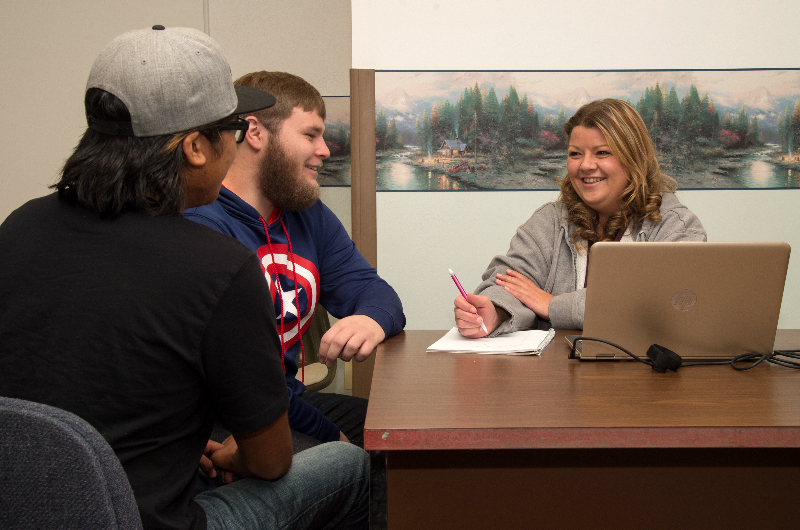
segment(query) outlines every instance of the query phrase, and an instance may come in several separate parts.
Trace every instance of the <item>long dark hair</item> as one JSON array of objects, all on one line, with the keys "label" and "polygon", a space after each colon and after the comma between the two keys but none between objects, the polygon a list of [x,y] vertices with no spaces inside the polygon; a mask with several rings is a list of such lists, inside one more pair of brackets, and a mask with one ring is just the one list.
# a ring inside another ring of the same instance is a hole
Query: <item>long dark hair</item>
[{"label": "long dark hair", "polygon": [[[168,135],[148,137],[118,136],[106,134],[87,128],[75,149],[64,165],[60,180],[50,187],[57,190],[61,199],[70,202],[76,201],[89,209],[99,212],[103,217],[113,218],[128,210],[145,211],[152,215],[179,214],[184,206],[185,166],[186,162],[181,145],[182,139],[195,130]],[[110,93],[98,88],[92,88],[86,91],[85,106],[87,116],[101,120],[122,122],[131,120],[128,109],[120,99]],[[215,150],[221,139],[220,134],[206,134]]]}]

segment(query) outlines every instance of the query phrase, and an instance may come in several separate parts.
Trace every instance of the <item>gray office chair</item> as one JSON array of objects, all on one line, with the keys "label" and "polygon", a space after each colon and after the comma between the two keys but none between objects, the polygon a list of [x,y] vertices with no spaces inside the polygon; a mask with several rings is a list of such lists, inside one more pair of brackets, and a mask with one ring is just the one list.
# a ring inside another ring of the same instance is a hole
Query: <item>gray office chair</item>
[{"label": "gray office chair", "polygon": [[0,528],[35,529],[53,528],[75,530],[113,529],[124,530],[142,528],[139,512],[127,477],[117,457],[105,439],[88,423],[72,413],[51,406],[0,396]]},{"label": "gray office chair", "polygon": [[[330,327],[330,322],[327,311],[322,305],[317,305],[311,325],[303,339],[303,345],[305,349],[305,384],[307,392],[316,392],[330,385],[336,374],[336,363],[330,368],[318,362],[321,338]],[[302,359],[302,349],[296,354],[296,362],[300,367]],[[301,379],[301,373],[299,369],[297,379]]]}]

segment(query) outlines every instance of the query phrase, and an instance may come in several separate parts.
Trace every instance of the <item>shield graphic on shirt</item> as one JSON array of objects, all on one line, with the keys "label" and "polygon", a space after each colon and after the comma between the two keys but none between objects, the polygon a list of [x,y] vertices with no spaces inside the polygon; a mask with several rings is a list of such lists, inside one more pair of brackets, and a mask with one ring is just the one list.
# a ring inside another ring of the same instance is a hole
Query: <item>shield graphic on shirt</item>
[{"label": "shield graphic on shirt", "polygon": [[[288,245],[272,244],[270,253],[269,245],[259,248],[257,253],[268,284],[275,307],[278,331],[283,337],[284,343],[288,349],[298,340],[298,328],[296,319],[300,318],[300,330],[301,334],[307,330],[311,323],[314,308],[319,298],[319,274],[315,265],[310,261],[295,254],[290,256]],[[281,310],[283,314],[283,326],[281,326]],[[277,277],[280,287],[276,282]]]}]

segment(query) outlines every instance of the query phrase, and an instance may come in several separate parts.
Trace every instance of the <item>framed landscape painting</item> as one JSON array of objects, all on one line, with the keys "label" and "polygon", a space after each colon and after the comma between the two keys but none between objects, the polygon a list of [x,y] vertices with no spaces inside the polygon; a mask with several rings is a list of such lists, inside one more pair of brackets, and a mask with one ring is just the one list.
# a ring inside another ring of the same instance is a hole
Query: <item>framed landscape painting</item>
[{"label": "framed landscape painting", "polygon": [[350,123],[350,98],[346,96],[323,96],[326,108],[325,130],[323,136],[330,153],[330,157],[324,161],[323,166],[319,173],[318,181],[321,186],[337,187],[351,185],[351,156]]},{"label": "framed landscape painting", "polygon": [[645,122],[656,147],[662,171],[676,180],[680,189],[783,189],[800,187],[800,70],[751,69],[743,70],[551,71],[375,71],[375,126],[377,190],[470,190],[557,189],[566,167],[566,137],[562,126],[583,103],[602,98],[620,98],[634,105]]}]

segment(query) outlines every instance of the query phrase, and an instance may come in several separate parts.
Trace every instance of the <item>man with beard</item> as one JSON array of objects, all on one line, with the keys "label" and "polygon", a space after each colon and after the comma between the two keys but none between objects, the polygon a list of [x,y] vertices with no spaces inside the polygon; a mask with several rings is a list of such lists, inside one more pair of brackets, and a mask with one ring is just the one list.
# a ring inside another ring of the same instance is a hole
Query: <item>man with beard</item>
[{"label": "man with beard", "polygon": [[324,101],[317,90],[303,79],[287,73],[262,71],[245,75],[236,81],[236,85],[268,90],[278,101],[272,108],[245,116],[250,126],[224,181],[219,197],[213,204],[184,211],[185,216],[238,239],[258,255],[275,304],[276,323],[281,338],[285,373],[290,395],[289,421],[296,451],[318,443],[338,440],[349,441],[363,447],[363,431],[367,400],[356,397],[326,393],[307,393],[298,375],[296,356],[307,348],[303,335],[309,329],[317,302],[339,320],[322,337],[319,352],[320,361],[330,367],[337,359],[363,361],[369,356],[377,344],[404,329],[405,318],[399,297],[358,252],[338,218],[319,199],[318,171],[330,153],[323,139],[326,113]]}]

